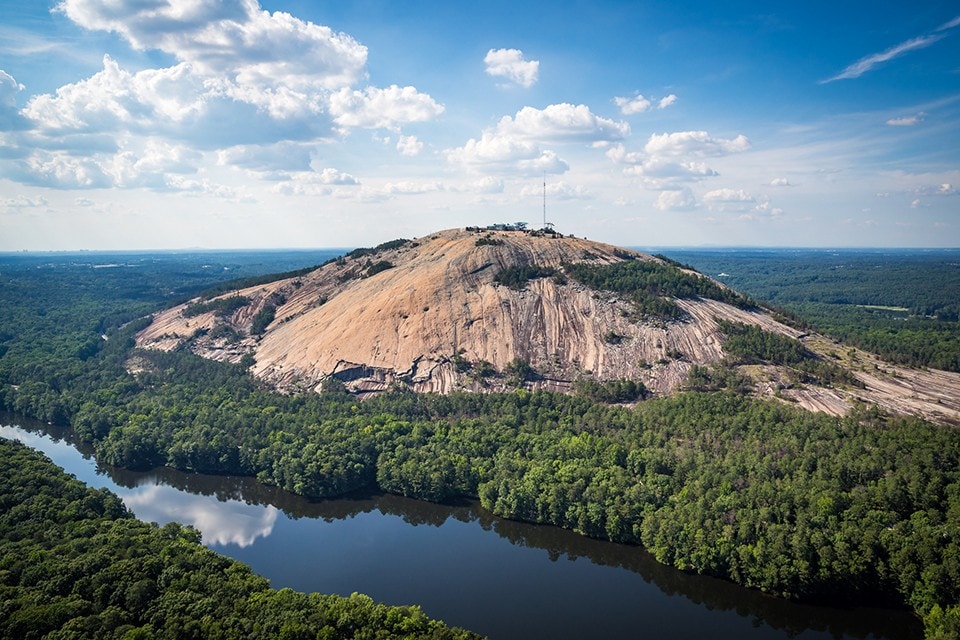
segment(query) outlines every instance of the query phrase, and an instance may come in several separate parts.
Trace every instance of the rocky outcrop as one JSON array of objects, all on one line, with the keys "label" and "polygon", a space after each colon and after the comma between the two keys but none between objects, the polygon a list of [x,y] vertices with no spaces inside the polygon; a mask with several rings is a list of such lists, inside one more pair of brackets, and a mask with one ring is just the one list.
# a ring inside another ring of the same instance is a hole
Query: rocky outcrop
[{"label": "rocky outcrop", "polygon": [[[562,275],[563,264],[580,263],[610,264],[626,260],[658,261],[655,257],[588,240],[551,234],[457,229],[410,241],[387,243],[374,250],[359,250],[306,274],[223,294],[221,298],[243,296],[245,304],[224,314],[211,311],[191,315],[184,304],[159,313],[137,339],[141,347],[159,349],[189,348],[204,357],[235,362],[252,354],[254,375],[285,391],[315,389],[334,379],[356,393],[377,392],[399,383],[420,391],[445,393],[455,390],[502,390],[517,382],[510,372],[518,361],[530,366],[526,387],[566,391],[580,378],[641,380],[654,393],[668,394],[682,386],[692,366],[717,363],[725,356],[718,319],[758,325],[768,331],[799,338],[801,334],[761,311],[749,311],[714,300],[698,298],[675,301],[686,314],[680,321],[638,320],[630,301],[607,291],[596,291]],[[797,391],[794,395],[775,394],[817,409],[837,413],[854,401],[846,392]],[[496,276],[509,269],[531,265],[558,271],[557,277],[535,277],[518,289],[497,283]],[[258,335],[256,329],[272,311],[272,319]]]},{"label": "rocky outcrop", "polygon": [[[794,335],[798,333],[760,313],[752,313],[712,300],[678,301],[690,318],[682,322],[639,322],[630,315],[631,303],[607,292],[596,291],[565,278],[533,278],[520,290],[496,283],[495,277],[506,269],[530,265],[559,270],[565,263],[588,262],[604,264],[630,259],[653,260],[657,258],[584,239],[513,231],[479,232],[449,230],[383,250],[346,257],[301,276],[225,294],[244,296],[250,302],[223,318],[212,311],[188,317],[184,305],[160,313],[138,339],[141,346],[168,350],[191,340],[190,348],[206,357],[237,362],[246,352],[255,356],[254,374],[282,389],[315,388],[332,375],[355,391],[379,391],[398,381],[421,391],[446,392],[456,389],[500,388],[505,382],[497,375],[484,375],[483,369],[504,372],[517,359],[529,364],[535,374],[527,386],[566,390],[578,377],[642,379],[652,391],[669,392],[681,382],[692,365],[717,362],[723,355],[716,318],[764,325],[767,329]],[[252,321],[273,300],[275,318],[261,337],[248,335]]]}]

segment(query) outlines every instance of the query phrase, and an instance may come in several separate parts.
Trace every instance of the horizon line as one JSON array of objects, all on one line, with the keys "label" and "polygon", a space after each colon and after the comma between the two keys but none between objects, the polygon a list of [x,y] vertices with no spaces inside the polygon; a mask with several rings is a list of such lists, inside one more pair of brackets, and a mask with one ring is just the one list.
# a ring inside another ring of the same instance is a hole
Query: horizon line
[{"label": "horizon line", "polygon": [[[0,256],[9,256],[39,254],[95,254],[203,252],[207,253],[244,252],[351,251],[361,245],[342,245],[338,246],[295,247],[209,247],[149,248],[106,248],[90,249],[82,248],[60,249],[0,249]],[[888,250],[911,251],[960,251],[960,246],[854,245],[709,245],[668,245],[624,244],[623,247],[633,249],[670,250],[812,250],[820,251],[829,250]]]}]

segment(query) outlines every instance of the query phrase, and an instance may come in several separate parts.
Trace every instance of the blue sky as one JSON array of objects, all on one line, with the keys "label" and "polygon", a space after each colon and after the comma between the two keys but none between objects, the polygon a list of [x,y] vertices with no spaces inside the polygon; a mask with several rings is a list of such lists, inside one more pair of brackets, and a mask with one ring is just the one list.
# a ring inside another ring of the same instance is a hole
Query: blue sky
[{"label": "blue sky", "polygon": [[0,1],[0,250],[122,249],[364,246],[452,227],[510,221],[542,222],[545,179],[548,219],[562,232],[629,246],[960,246],[960,10],[954,2],[640,2],[505,2],[241,0],[70,0],[42,2]]}]

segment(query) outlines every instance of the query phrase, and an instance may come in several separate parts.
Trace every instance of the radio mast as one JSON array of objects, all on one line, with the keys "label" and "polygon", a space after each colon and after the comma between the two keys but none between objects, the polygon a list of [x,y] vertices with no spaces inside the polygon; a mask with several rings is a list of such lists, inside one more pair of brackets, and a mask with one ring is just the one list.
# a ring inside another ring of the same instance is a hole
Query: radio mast
[{"label": "radio mast", "polygon": [[553,224],[548,222],[547,223],[546,204],[547,195],[546,180],[546,174],[544,170],[543,179],[543,230],[549,232],[553,232]]},{"label": "radio mast", "polygon": [[543,173],[543,228],[545,229],[547,228],[546,205],[546,187],[545,170]]}]

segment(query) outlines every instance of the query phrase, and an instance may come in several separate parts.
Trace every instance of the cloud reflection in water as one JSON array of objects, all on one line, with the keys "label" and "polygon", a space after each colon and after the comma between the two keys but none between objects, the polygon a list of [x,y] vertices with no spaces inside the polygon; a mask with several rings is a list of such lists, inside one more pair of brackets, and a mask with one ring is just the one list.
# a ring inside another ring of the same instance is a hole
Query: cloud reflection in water
[{"label": "cloud reflection in water", "polygon": [[251,545],[257,538],[270,536],[280,511],[272,505],[262,506],[248,504],[234,500],[221,501],[213,496],[197,495],[186,493],[165,485],[144,484],[134,489],[115,489],[127,507],[134,512],[139,519],[163,524],[174,521],[194,526],[202,533],[204,542],[208,545],[222,545],[235,544],[242,548]]}]

